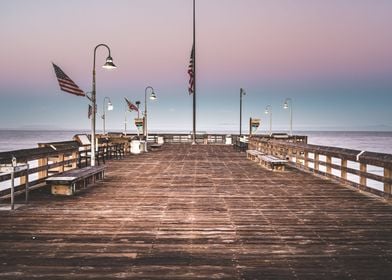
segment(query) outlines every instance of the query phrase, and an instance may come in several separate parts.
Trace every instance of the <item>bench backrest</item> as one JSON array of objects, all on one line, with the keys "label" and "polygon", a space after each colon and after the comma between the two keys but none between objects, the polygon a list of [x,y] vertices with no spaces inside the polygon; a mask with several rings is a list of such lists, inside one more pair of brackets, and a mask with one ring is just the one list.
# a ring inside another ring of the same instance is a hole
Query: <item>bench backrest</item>
[{"label": "bench backrest", "polygon": [[78,134],[74,136],[74,139],[78,141],[81,145],[85,146],[87,145],[91,145],[91,142],[87,135],[88,134]]}]

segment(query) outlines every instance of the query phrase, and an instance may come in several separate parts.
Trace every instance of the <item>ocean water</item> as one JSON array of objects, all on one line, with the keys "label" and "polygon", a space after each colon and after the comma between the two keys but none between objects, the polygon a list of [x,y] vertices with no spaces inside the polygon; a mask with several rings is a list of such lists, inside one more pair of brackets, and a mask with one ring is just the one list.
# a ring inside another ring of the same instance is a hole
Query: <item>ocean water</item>
[{"label": "ocean water", "polygon": [[308,135],[308,143],[317,145],[326,146],[346,148],[354,149],[364,151],[376,152],[383,153],[392,154],[392,132],[349,132],[341,131],[337,132],[333,131],[314,131],[310,132],[298,132],[299,135]]},{"label": "ocean water", "polygon": [[64,131],[50,130],[46,131],[42,130],[0,130],[0,152],[7,151],[17,150],[22,149],[34,148],[38,147],[38,143],[54,142],[63,141],[67,141],[71,140],[74,135],[83,133],[87,133],[87,131]]},{"label": "ocean water", "polygon": [[[297,135],[304,135],[308,136],[308,143],[317,145],[337,147],[354,149],[358,150],[392,154],[392,132],[347,132],[341,131],[337,132],[331,131],[300,131],[295,133]],[[45,131],[39,130],[35,131],[29,130],[0,130],[0,152],[38,147],[37,143],[55,142],[72,140],[72,138],[75,134],[90,133],[87,131]],[[367,186],[378,190],[382,191],[383,187],[382,183],[367,179]],[[368,166],[368,172],[382,176],[383,174],[383,169],[375,166]],[[347,178],[352,182],[359,183],[359,177],[350,173]],[[5,189],[10,187],[10,181],[0,182],[0,190]],[[355,162],[349,162],[348,167],[359,170],[359,164]],[[30,161],[30,168],[37,166],[38,161]],[[36,173],[29,176],[29,180],[35,180],[37,177]],[[333,175],[339,176],[340,171],[334,170]],[[339,165],[340,161],[333,160],[333,163]],[[223,134],[230,134],[230,132],[219,132]],[[325,171],[324,167],[320,167],[320,171]],[[326,160],[321,158],[319,160]]]},{"label": "ocean water", "polygon": [[[392,132],[356,132],[334,131],[299,131],[294,134],[301,135],[307,135],[309,144],[355,149],[363,151],[367,151],[392,154]],[[75,134],[86,133],[90,133],[87,131],[72,131],[68,130],[64,131],[24,130],[0,130],[0,152],[37,147],[37,143],[53,142],[60,141],[70,141]]]}]

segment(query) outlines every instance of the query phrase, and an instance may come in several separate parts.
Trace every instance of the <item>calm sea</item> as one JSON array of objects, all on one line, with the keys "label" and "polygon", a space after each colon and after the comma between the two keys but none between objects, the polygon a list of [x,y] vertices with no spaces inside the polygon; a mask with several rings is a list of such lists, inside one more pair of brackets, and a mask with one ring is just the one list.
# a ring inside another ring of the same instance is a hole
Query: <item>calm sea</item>
[{"label": "calm sea", "polygon": [[[294,133],[297,135],[307,135],[309,144],[347,148],[360,150],[392,154],[392,132],[336,132],[328,131],[310,132],[303,131]],[[67,141],[71,140],[75,134],[88,133],[87,131],[57,131],[7,130],[0,130],[0,152],[31,148],[37,147],[37,143]],[[368,186],[379,190],[383,188],[382,183],[378,182],[372,182],[368,180]],[[376,167],[372,167],[369,172],[382,176],[383,172],[382,168]],[[10,181],[0,182],[0,190],[5,189],[10,187]],[[359,178],[355,175],[351,175],[347,178],[354,182],[359,183]],[[37,175],[33,174],[29,176],[30,180],[35,180]],[[34,161],[29,163],[32,168],[38,164]],[[358,166],[350,165],[351,168],[358,169]],[[230,134],[226,132],[221,134]]]},{"label": "calm sea", "polygon": [[[392,132],[349,132],[341,131],[337,132],[333,131],[302,131],[294,133],[300,135],[307,135],[309,144],[347,148],[376,152],[392,154]],[[53,142],[60,141],[70,141],[75,134],[84,133],[88,133],[88,131],[47,131],[39,130],[35,131],[31,130],[0,130],[0,151],[7,151],[37,147],[37,143]]]}]

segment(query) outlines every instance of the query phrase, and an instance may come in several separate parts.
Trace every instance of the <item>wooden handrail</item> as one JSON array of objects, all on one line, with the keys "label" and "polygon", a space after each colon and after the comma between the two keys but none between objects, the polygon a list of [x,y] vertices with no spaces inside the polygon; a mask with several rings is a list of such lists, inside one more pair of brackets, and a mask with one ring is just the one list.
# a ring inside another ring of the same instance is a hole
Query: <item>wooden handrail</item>
[{"label": "wooden handrail", "polygon": [[[292,165],[299,168],[308,170],[330,178],[336,178],[358,188],[389,198],[392,197],[391,187],[392,185],[392,154],[379,153],[334,147],[323,146],[292,142],[263,137],[252,136],[249,142],[249,148],[278,156],[282,158],[290,159]],[[368,186],[367,179],[373,180],[383,185],[383,190],[380,191]],[[377,167],[383,170],[383,175],[372,174],[366,170],[369,165]],[[355,175],[359,177],[359,184],[349,180],[348,175]],[[355,169],[347,166],[347,162],[353,162],[359,164],[359,169]],[[341,164],[332,163],[332,158],[340,160]],[[333,170],[340,171],[340,176],[333,174]],[[324,167],[326,171],[321,171],[319,167]],[[321,155],[325,157],[325,161],[320,159]],[[313,153],[313,158],[308,155]],[[309,167],[312,163],[313,167]]]}]

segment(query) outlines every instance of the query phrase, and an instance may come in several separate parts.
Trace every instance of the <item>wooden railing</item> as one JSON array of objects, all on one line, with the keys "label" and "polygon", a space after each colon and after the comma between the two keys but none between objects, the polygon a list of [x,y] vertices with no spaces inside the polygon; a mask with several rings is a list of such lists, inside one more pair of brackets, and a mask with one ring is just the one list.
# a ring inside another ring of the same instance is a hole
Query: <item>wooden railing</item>
[{"label": "wooden railing", "polygon": [[[158,137],[162,137],[165,144],[166,143],[174,144],[185,143],[192,143],[193,139],[192,138],[192,134],[178,133],[179,134],[172,133],[174,134],[149,134],[149,142],[158,142]],[[204,133],[200,134],[196,134],[196,143],[201,144],[232,144],[232,135],[220,134],[211,134]]]},{"label": "wooden railing", "polygon": [[[15,184],[14,186],[15,194],[26,192],[26,197],[29,190],[37,188],[44,185],[46,178],[54,174],[59,173],[88,164],[88,155],[90,146],[81,144],[80,142],[74,140],[70,141],[45,143],[39,143],[37,148],[18,150],[6,152],[0,152],[0,165],[6,166],[10,166],[13,156],[19,165],[21,164],[28,165],[28,170],[18,171],[13,174]],[[138,135],[129,135],[115,134],[113,135],[97,135],[98,143],[97,147],[101,148],[109,159],[112,154],[111,149],[119,144],[123,147],[123,154],[129,153],[131,140]],[[191,134],[149,134],[149,142],[157,142],[162,141],[165,143],[192,143],[192,138]],[[196,142],[200,144],[232,144],[231,135],[219,134],[203,134],[196,134]],[[2,173],[0,170],[0,199],[10,197],[10,187],[11,173]],[[98,156],[103,153],[97,153]]]},{"label": "wooden railing", "polygon": [[0,173],[0,183],[2,188],[0,191],[0,198],[9,198],[10,196],[11,177],[14,177],[14,188],[15,194],[26,193],[26,201],[28,196],[28,191],[44,185],[46,178],[54,174],[75,168],[77,163],[79,145],[73,141],[69,142],[64,142],[60,145],[51,147],[50,146],[4,152],[0,152],[0,165],[4,167],[7,166],[12,166],[12,160],[14,157],[16,165],[23,165],[28,167],[27,169],[13,173],[15,174],[5,173]]},{"label": "wooden railing", "polygon": [[278,140],[266,137],[252,137],[249,142],[249,149],[253,149],[282,158],[287,159],[295,167],[307,170],[326,177],[336,179],[345,184],[348,184],[362,190],[369,192],[388,198],[392,198],[392,154],[386,154],[324,146],[312,145],[284,140]]}]

